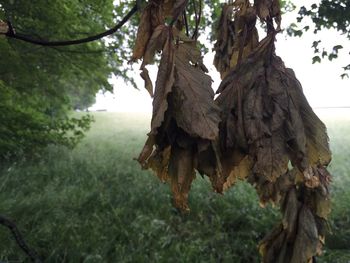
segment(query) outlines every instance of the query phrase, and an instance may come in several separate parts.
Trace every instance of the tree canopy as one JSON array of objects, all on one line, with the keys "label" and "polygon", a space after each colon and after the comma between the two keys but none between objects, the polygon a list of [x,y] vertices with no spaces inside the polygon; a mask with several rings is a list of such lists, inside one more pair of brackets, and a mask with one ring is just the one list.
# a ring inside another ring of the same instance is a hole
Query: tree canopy
[{"label": "tree canopy", "polygon": [[[24,153],[33,153],[37,149],[52,143],[55,144],[74,145],[82,134],[83,130],[87,128],[91,118],[85,117],[81,119],[71,118],[66,114],[72,109],[85,109],[94,103],[96,92],[100,90],[112,90],[108,80],[112,73],[123,76],[127,79],[126,70],[122,67],[125,56],[118,47],[117,51],[114,45],[101,40],[77,46],[53,47],[36,46],[10,38],[1,38],[0,43],[1,109],[1,136],[0,158],[6,158]],[[0,19],[8,20],[16,26],[16,31],[33,38],[39,39],[67,39],[84,37],[95,32],[103,31],[120,18],[115,9],[112,1],[80,1],[76,0],[58,1],[38,1],[34,4],[29,1],[23,2],[10,0],[1,2],[0,9]],[[114,35],[115,43],[120,42],[121,46],[124,42],[124,31]],[[118,11],[122,16],[123,4]]]},{"label": "tree canopy", "polygon": [[[350,40],[350,5],[349,1],[345,0],[332,1],[326,0],[322,0],[307,6],[300,7],[296,21],[287,30],[288,34],[294,36],[302,36],[304,32],[311,30],[316,34],[322,30],[332,29],[338,31],[339,34]],[[331,61],[338,57],[339,50],[348,48],[339,44],[335,39],[332,49],[328,50],[322,46],[321,40],[315,39],[312,45],[315,55],[313,59],[313,63],[319,62],[323,59],[327,58]],[[349,77],[348,71],[350,70],[350,64],[343,66],[344,71],[341,76],[343,77]],[[350,48],[345,51],[350,55]],[[292,1],[288,3],[293,6]]]}]

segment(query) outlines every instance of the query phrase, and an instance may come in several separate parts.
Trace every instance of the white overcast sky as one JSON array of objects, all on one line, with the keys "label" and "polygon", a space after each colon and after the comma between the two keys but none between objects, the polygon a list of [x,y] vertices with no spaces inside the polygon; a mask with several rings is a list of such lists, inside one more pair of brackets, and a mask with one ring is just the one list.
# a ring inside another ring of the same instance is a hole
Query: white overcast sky
[{"label": "white overcast sky", "polygon": [[[286,65],[294,70],[297,77],[303,86],[304,92],[312,107],[316,108],[325,107],[343,107],[350,106],[350,79],[341,79],[340,76],[343,72],[342,67],[350,64],[349,46],[349,41],[339,33],[333,30],[325,30],[316,35],[311,32],[306,33],[300,38],[285,37],[282,33],[277,39],[276,48],[277,54],[282,58]],[[98,94],[96,104],[89,109],[94,110],[102,110],[124,112],[139,112],[150,113],[152,109],[152,100],[144,88],[143,80],[139,76],[138,65],[134,65],[134,71],[135,77],[139,90],[134,89],[131,85],[125,84],[123,80],[114,77],[110,80],[114,87],[114,93]],[[311,45],[316,40],[322,40],[322,44],[329,50],[336,44],[342,44],[344,49],[340,51],[338,59],[332,62],[325,60],[321,63],[313,64],[311,62],[314,55]],[[209,73],[213,80],[213,86],[214,90],[218,87],[220,80],[219,76],[212,64],[214,54],[210,52],[204,56],[204,61],[210,72]],[[282,19],[284,27],[295,21],[296,12],[285,14]],[[157,70],[155,66],[149,68],[152,80],[155,81]],[[292,1],[299,4],[306,1]]]}]

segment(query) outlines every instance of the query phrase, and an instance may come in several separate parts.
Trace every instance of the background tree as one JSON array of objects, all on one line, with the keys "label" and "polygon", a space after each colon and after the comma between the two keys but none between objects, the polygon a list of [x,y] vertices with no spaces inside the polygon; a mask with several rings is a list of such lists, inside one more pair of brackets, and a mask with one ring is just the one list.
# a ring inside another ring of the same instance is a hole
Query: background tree
[{"label": "background tree", "polygon": [[[349,1],[345,0],[332,1],[328,0],[322,0],[312,4],[308,7],[302,6],[298,12],[299,15],[296,22],[291,25],[287,30],[288,34],[294,36],[302,36],[304,32],[311,30],[316,34],[322,30],[334,29],[339,32],[339,34],[350,40],[350,5]],[[324,48],[321,41],[316,39],[312,45],[316,56],[313,59],[313,63],[320,62],[322,59],[327,58],[331,61],[338,57],[339,50],[346,48],[335,42],[330,51]],[[343,66],[344,71],[341,77],[349,77],[348,72],[350,69],[350,64]],[[293,1],[289,1],[289,6],[293,7]],[[350,49],[345,51],[350,55]]]},{"label": "background tree", "polygon": [[[68,117],[71,109],[84,109],[94,104],[96,92],[100,90],[111,91],[113,87],[107,82],[112,73],[127,78],[125,63],[125,54],[121,48],[127,41],[125,31],[115,35],[109,44],[102,40],[77,46],[63,47],[50,47],[36,46],[20,41],[8,38],[0,40],[0,87],[1,91],[0,104],[2,111],[1,117],[0,146],[0,158],[5,159],[24,154],[32,154],[41,148],[49,144],[62,144],[70,146],[74,145],[82,135],[83,130],[87,129],[92,119],[88,116],[79,119]],[[122,4],[116,8],[111,0],[89,1],[68,0],[64,1],[39,1],[35,3],[9,0],[0,1],[0,19],[11,21],[16,27],[16,31],[37,39],[64,39],[79,38],[105,30],[123,15],[124,9],[128,8],[128,4]],[[115,43],[118,43],[118,49],[115,49]]]}]

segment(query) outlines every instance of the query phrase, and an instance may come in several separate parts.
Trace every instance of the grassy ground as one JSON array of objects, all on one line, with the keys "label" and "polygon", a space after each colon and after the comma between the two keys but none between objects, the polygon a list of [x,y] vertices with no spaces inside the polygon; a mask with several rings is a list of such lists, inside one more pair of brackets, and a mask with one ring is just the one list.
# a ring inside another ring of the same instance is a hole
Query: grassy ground
[{"label": "grassy ground", "polygon": [[[222,196],[211,193],[209,182],[199,177],[195,182],[190,197],[191,213],[185,217],[178,214],[171,206],[171,196],[167,186],[160,183],[150,172],[142,171],[134,159],[138,154],[148,131],[148,119],[141,115],[116,113],[95,113],[96,122],[82,143],[72,152],[59,147],[50,147],[41,161],[18,166],[0,173],[0,213],[15,219],[30,245],[36,249],[46,262],[241,262],[259,262],[256,244],[274,224],[279,216],[278,211],[270,207],[263,209],[259,207],[256,194],[249,185],[241,183]],[[350,261],[350,176],[350,169],[348,164],[350,152],[350,114],[331,119],[328,112],[320,112],[328,125],[334,156],[334,160],[330,169],[334,176],[333,197],[334,207],[331,219],[333,234],[329,235],[324,257],[319,262],[345,263]],[[6,228],[0,227],[0,261],[11,262],[23,262],[26,258],[16,245]]]}]

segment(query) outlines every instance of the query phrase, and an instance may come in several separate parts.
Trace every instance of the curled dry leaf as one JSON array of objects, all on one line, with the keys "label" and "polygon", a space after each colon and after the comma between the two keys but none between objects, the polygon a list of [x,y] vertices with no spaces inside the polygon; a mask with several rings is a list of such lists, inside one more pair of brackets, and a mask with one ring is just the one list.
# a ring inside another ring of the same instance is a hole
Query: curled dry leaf
[{"label": "curled dry leaf", "polygon": [[234,22],[232,21],[233,13],[233,5],[223,4],[222,10],[217,28],[216,29],[216,42],[214,46],[215,55],[213,63],[217,70],[222,74],[230,69],[230,59],[232,55],[235,38]]},{"label": "curled dry leaf", "polygon": [[184,11],[188,3],[188,0],[175,0],[175,2],[173,8],[173,19],[174,19],[173,21],[177,20]]},{"label": "curled dry leaf", "polygon": [[167,28],[165,28],[168,34],[168,37],[164,45],[163,49],[156,81],[153,103],[153,112],[151,124],[151,134],[157,135],[157,130],[161,125],[164,120],[165,113],[168,108],[168,103],[167,98],[172,89],[175,81],[174,72],[175,63],[174,62],[174,54],[173,37],[171,31]]},{"label": "curled dry leaf", "polygon": [[282,222],[283,228],[286,233],[286,239],[287,241],[291,241],[295,238],[297,226],[298,219],[298,215],[301,205],[302,204],[298,201],[297,196],[296,189],[292,188],[285,196],[284,204],[282,204],[283,217]]},{"label": "curled dry leaf", "polygon": [[162,53],[155,88],[153,104],[153,113],[149,137],[138,160],[143,167],[152,168],[161,180],[169,182],[173,193],[175,207],[185,211],[188,210],[187,198],[191,183],[195,177],[195,170],[197,166],[199,153],[212,148],[210,141],[218,140],[219,108],[213,101],[214,93],[211,87],[211,78],[205,74],[206,69],[202,62],[202,58],[195,41],[187,37],[175,28],[162,25],[157,27],[154,31],[144,57],[144,64],[148,64],[157,50],[161,49]]},{"label": "curled dry leaf", "polygon": [[171,184],[171,188],[173,195],[174,202],[174,206],[185,212],[189,211],[188,200],[188,196],[191,186],[192,181],[195,179],[195,173],[194,160],[193,156],[194,154],[194,150],[190,148],[183,148],[179,146],[175,145],[172,149],[171,153],[170,158],[168,169],[169,180]]},{"label": "curled dry leaf", "polygon": [[153,151],[151,156],[149,158],[147,164],[147,168],[151,168],[162,182],[166,182],[168,179],[168,166],[170,158],[171,152],[171,146],[169,146],[162,150],[161,151],[158,147],[155,151]]},{"label": "curled dry leaf", "polygon": [[[229,170],[229,174],[225,173],[226,177],[225,181],[223,185],[223,190],[226,190],[232,186],[238,181],[236,180],[243,180],[247,178],[250,175],[253,163],[251,159],[247,154],[237,165],[233,165],[233,167],[232,169],[228,168],[227,170]],[[223,166],[224,164],[226,162],[223,162]],[[232,167],[232,166],[228,166],[231,167]]]},{"label": "curled dry leaf", "polygon": [[150,135],[147,139],[143,148],[137,159],[137,160],[142,166],[142,168],[147,169],[147,160],[149,159],[153,152],[154,151],[155,137]]},{"label": "curled dry leaf", "polygon": [[[214,65],[221,74],[221,77],[224,78],[230,69],[236,66],[239,60],[248,56],[258,44],[258,33],[255,27],[256,19],[255,9],[250,5],[249,1],[235,1],[235,5],[229,4],[225,4],[223,7],[219,22],[217,28],[217,41],[214,47],[215,52]],[[231,20],[234,16],[234,21]]]},{"label": "curled dry leaf", "polygon": [[[256,188],[261,204],[265,205],[270,202],[281,206],[282,222],[260,242],[259,248],[263,262],[294,263],[303,263],[308,262],[321,251],[326,231],[327,218],[330,212],[329,185],[331,177],[326,168],[331,159],[326,128],[312,110],[293,71],[285,67],[284,63],[275,53],[274,41],[280,24],[280,8],[277,0],[256,0],[253,7],[248,0],[237,0],[231,5],[224,5],[219,24],[220,32],[215,46],[216,54],[214,62],[223,77],[215,102],[210,80],[195,41],[185,36],[182,32],[171,25],[167,26],[158,19],[150,19],[151,23],[140,25],[139,31],[145,33],[138,36],[138,57],[143,57],[142,72],[147,87],[151,90],[151,84],[145,65],[152,63],[156,52],[161,51],[161,58],[154,93],[152,122],[148,139],[138,159],[143,168],[151,168],[162,181],[170,183],[175,206],[184,211],[189,211],[188,196],[191,184],[195,177],[195,170],[209,177],[215,191],[220,192],[229,188],[239,179],[246,179]],[[166,17],[170,12],[175,19],[182,13],[188,1],[184,0],[161,1],[160,9]],[[268,36],[259,42],[255,25],[257,16],[265,22],[268,29]],[[145,9],[144,17],[141,21],[146,22],[154,13]],[[272,22],[273,18],[277,24],[277,31]]]},{"label": "curled dry leaf", "polygon": [[319,234],[322,232],[322,223],[315,220],[317,220],[314,214],[306,204],[302,204],[298,198],[296,188],[292,187],[286,195],[282,204],[283,222],[267,235],[259,244],[259,250],[263,257],[263,262],[268,263],[272,262],[289,263],[300,263],[309,262],[313,256],[318,255],[324,238]]},{"label": "curled dry leaf", "polygon": [[317,249],[319,241],[318,232],[315,219],[313,214],[308,207],[304,205],[301,209],[299,213],[297,234],[294,245],[293,253],[290,262],[293,263],[309,262],[317,253]]},{"label": "curled dry leaf", "polygon": [[152,98],[153,96],[153,85],[151,80],[149,76],[149,74],[147,68],[143,67],[141,72],[140,75],[144,81],[145,83],[145,87],[146,89],[149,93]]},{"label": "curled dry leaf", "polygon": [[240,64],[242,59],[247,57],[258,45],[259,41],[258,33],[256,27],[256,13],[255,8],[251,5],[249,1],[242,1],[242,3],[236,5],[239,7],[235,10],[234,17],[235,40],[232,51],[232,55],[230,61],[230,67],[233,68],[238,64]]},{"label": "curled dry leaf", "polygon": [[149,40],[148,44],[143,56],[143,61],[141,67],[141,69],[147,65],[153,63],[156,53],[162,51],[164,48],[165,43],[169,35],[169,29],[164,25],[158,25],[154,30],[150,39]]},{"label": "curled dry leaf", "polygon": [[161,4],[162,0],[150,0],[149,2],[142,12],[139,25],[135,43],[133,50],[133,55],[131,61],[135,61],[143,57],[148,43],[150,39],[155,28],[165,22]]},{"label": "curled dry leaf", "polygon": [[[224,78],[218,90],[220,93],[216,101],[222,110],[221,116],[222,120],[220,134],[221,156],[245,156],[249,156],[252,165],[242,173],[256,188],[263,206],[269,202],[281,205],[283,216],[282,223],[263,240],[260,247],[264,262],[306,262],[319,253],[321,245],[320,241],[324,236],[325,222],[318,218],[326,219],[330,211],[329,206],[328,185],[330,181],[330,176],[325,167],[330,161],[330,154],[326,129],[324,125],[313,112],[303,94],[302,89],[293,72],[285,67],[281,59],[274,54],[274,34],[269,34],[240,65],[235,66]],[[239,178],[240,173],[235,173],[238,163],[222,161],[224,169],[232,172],[226,180],[225,185],[230,186]],[[288,163],[294,167],[288,172]],[[300,200],[301,192],[304,197]],[[305,250],[300,253],[301,248]]]},{"label": "curled dry leaf", "polygon": [[[240,66],[233,69],[223,80],[218,91],[222,92],[216,100],[223,110],[222,117],[223,129],[227,129],[221,139],[223,144],[226,148],[237,147],[244,153],[248,153],[254,162],[253,173],[271,182],[275,182],[279,177],[287,172],[289,161],[302,171],[306,171],[309,165],[327,165],[330,160],[330,155],[326,130],[323,124],[315,115],[305,99],[300,86],[296,79],[292,80],[290,70],[285,67],[281,59],[274,54],[274,35],[272,34],[263,40],[250,56]],[[319,179],[313,179],[314,184]],[[310,129],[311,124],[313,129]]]},{"label": "curled dry leaf", "polygon": [[174,5],[176,1],[177,0],[164,0],[163,3],[163,12],[165,17],[172,17],[173,13]]},{"label": "curled dry leaf", "polygon": [[211,87],[211,78],[203,72],[200,66],[201,62],[201,58],[199,52],[196,50],[195,43],[184,36],[177,35],[178,41],[179,44],[176,45],[175,60],[175,82],[174,84],[172,105],[174,110],[173,115],[176,120],[178,126],[184,130],[188,134],[193,137],[199,137],[204,139],[213,140],[218,139],[218,123],[220,122],[219,115],[219,107],[213,102],[214,93]]},{"label": "curled dry leaf", "polygon": [[275,19],[275,21],[277,25],[277,31],[281,30],[280,29],[281,21],[281,13],[279,0],[254,0],[254,5],[256,9],[257,13],[257,15],[261,20],[265,21],[269,21],[269,19]]}]

